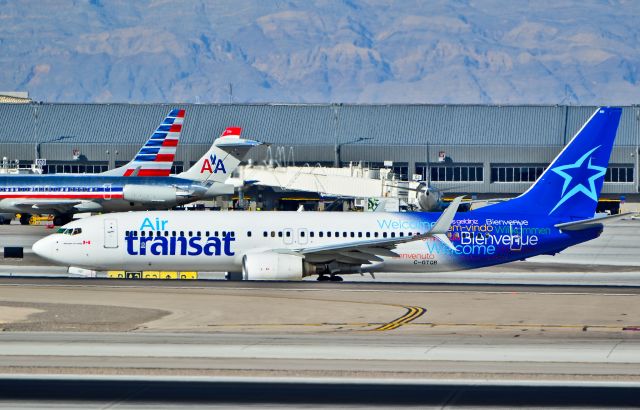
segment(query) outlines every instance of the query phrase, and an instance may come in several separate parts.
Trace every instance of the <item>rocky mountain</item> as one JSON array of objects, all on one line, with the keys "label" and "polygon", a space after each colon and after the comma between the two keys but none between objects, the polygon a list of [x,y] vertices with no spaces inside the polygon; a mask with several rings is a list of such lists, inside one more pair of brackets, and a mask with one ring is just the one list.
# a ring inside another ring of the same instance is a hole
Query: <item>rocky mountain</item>
[{"label": "rocky mountain", "polygon": [[249,102],[306,102],[514,104],[640,104],[640,4],[635,0],[542,0],[538,1],[478,0],[214,0],[171,1],[167,0],[0,0],[0,91],[28,91],[35,100],[62,102]]}]

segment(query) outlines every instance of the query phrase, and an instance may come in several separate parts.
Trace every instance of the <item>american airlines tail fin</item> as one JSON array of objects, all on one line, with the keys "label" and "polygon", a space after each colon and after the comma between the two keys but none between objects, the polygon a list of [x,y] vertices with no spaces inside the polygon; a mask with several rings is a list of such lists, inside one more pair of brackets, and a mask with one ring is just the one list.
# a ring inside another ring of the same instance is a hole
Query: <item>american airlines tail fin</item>
[{"label": "american airlines tail fin", "polygon": [[525,213],[557,217],[564,221],[590,218],[594,215],[615,139],[622,111],[619,107],[599,107],[543,173],[527,191],[514,199],[486,207],[485,209],[500,212]]},{"label": "american airlines tail fin", "polygon": [[155,131],[136,155],[133,160],[124,166],[107,171],[101,174],[111,176],[169,176],[175,156],[181,133],[185,115],[185,110],[179,109],[173,109],[165,118]]},{"label": "american airlines tail fin", "polygon": [[253,147],[261,144],[260,142],[252,140],[243,139],[239,138],[242,130],[240,127],[228,127],[219,138],[215,140],[208,152],[202,157],[189,169],[177,175],[179,177],[199,181],[215,182],[224,183],[232,174],[248,151]]}]

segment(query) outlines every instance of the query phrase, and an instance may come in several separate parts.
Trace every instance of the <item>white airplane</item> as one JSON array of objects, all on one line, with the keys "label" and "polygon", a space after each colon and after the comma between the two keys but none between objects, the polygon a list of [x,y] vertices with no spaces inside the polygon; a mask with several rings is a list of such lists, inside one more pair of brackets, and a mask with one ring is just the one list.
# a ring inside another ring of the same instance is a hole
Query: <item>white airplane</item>
[{"label": "white airplane", "polygon": [[[138,155],[134,161],[140,161],[118,169],[118,175],[105,174],[73,175],[21,175],[0,177],[0,212],[22,212],[21,222],[28,220],[27,215],[31,213],[54,213],[54,225],[61,225],[71,220],[74,213],[83,212],[110,212],[157,209],[169,209],[175,206],[209,198],[216,195],[233,193],[233,186],[224,184],[246,153],[260,142],[240,138],[241,129],[237,127],[229,127],[212,145],[199,161],[186,171],[174,176],[162,176],[158,173],[142,174],[150,176],[138,176],[137,172],[153,171],[145,167],[145,159]],[[168,163],[168,168],[164,166],[158,170],[168,174],[173,157],[171,153],[171,159]],[[152,157],[148,163],[158,164]],[[148,155],[157,157],[157,153]]]},{"label": "white airplane", "polygon": [[596,205],[603,183],[621,114],[621,108],[602,107],[597,110],[572,140],[531,187],[517,198],[456,215],[462,197],[457,197],[443,213],[409,212],[397,213],[255,212],[133,212],[94,216],[69,223],[53,234],[36,242],[31,249],[40,256],[63,265],[91,270],[190,270],[227,271],[229,277],[250,280],[299,280],[306,276],[317,275],[319,280],[342,280],[337,274],[387,272],[424,272],[469,269],[500,264],[543,254],[554,254],[576,244],[597,238],[602,232],[604,222],[622,215],[599,218],[595,216]]}]

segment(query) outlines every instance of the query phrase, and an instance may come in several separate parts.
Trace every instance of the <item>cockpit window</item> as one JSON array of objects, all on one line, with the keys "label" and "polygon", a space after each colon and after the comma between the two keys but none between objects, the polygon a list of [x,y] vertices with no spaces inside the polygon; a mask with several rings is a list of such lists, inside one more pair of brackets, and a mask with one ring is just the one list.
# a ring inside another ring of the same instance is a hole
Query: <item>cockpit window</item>
[{"label": "cockpit window", "polygon": [[66,235],[77,235],[82,233],[82,229],[80,228],[60,228],[55,232],[58,233]]}]

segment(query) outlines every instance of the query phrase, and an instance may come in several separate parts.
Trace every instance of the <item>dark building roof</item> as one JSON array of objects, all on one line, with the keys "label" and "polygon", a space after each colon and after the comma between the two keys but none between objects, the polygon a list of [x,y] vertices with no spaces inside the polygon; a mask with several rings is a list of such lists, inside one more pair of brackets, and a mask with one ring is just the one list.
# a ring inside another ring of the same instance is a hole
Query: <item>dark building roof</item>
[{"label": "dark building roof", "polygon": [[[0,117],[5,122],[0,129],[0,143],[36,143],[62,141],[76,144],[99,143],[142,144],[172,108],[187,109],[182,144],[210,144],[228,125],[242,126],[244,136],[277,144],[296,145],[332,145],[337,142],[348,142],[362,137],[371,138],[358,143],[368,145],[422,145],[426,144],[457,145],[519,145],[530,146],[563,145],[592,113],[596,107],[558,106],[407,105],[274,104],[87,104],[33,103],[29,104],[0,104]],[[616,145],[635,146],[640,143],[640,106],[624,107]]]}]

